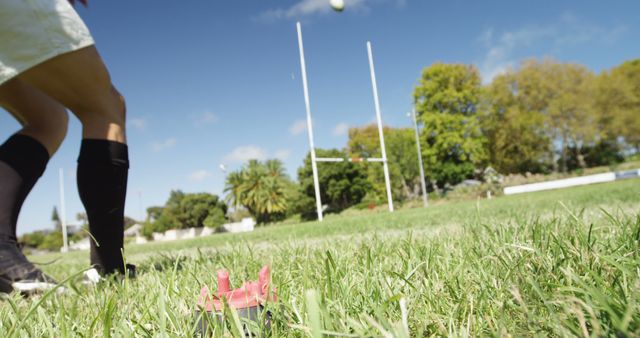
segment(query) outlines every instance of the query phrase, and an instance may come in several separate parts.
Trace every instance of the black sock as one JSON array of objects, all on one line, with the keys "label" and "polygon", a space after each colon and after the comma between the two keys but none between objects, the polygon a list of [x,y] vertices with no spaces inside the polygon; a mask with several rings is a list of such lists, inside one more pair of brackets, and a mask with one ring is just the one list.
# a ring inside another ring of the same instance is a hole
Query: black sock
[{"label": "black sock", "polygon": [[90,231],[93,237],[91,241],[91,263],[100,273],[105,274],[116,272],[124,272],[124,263],[122,254],[124,231],[124,211],[129,163],[128,158],[128,149],[126,144],[106,140],[90,139],[83,139],[78,160],[77,183],[80,197],[87,214]]},{"label": "black sock", "polygon": [[0,240],[16,241],[16,228],[18,216],[23,203],[29,193],[39,178],[43,174],[49,159],[49,152],[40,142],[29,136],[19,134],[15,134],[8,139],[5,143],[0,146]]}]

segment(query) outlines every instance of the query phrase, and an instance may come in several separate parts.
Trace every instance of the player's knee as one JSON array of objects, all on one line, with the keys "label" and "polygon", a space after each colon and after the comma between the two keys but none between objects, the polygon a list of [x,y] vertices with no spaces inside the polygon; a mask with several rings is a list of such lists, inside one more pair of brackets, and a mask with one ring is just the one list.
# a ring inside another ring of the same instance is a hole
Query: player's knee
[{"label": "player's knee", "polygon": [[123,128],[126,122],[126,101],[122,94],[114,87],[112,87],[112,90],[115,97],[115,103],[116,107],[115,111],[116,119],[121,122],[120,123]]},{"label": "player's knee", "polygon": [[41,140],[50,151],[52,153],[56,151],[66,136],[68,129],[68,124],[69,118],[65,109],[54,109],[49,111],[40,118],[32,120],[23,121],[23,131]]},{"label": "player's knee", "polygon": [[110,91],[104,94],[101,100],[96,100],[92,106],[73,110],[80,119],[84,126],[89,126],[112,125],[114,124],[124,128],[126,121],[126,103],[124,97],[113,87],[111,87]]},{"label": "player's knee", "polygon": [[110,108],[107,114],[111,124],[112,123],[115,124],[124,129],[126,124],[126,102],[123,96],[112,86],[112,101],[110,105]]}]

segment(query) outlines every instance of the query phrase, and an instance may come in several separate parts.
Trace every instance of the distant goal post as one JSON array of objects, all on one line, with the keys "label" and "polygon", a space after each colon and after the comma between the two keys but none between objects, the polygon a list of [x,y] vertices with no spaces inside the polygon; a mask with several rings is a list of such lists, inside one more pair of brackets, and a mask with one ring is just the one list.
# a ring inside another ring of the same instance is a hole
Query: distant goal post
[{"label": "distant goal post", "polygon": [[371,162],[384,162],[387,161],[383,158],[375,158],[357,157],[335,158],[330,158],[316,157],[315,161],[318,162],[343,162],[345,161],[354,163]]},{"label": "distant goal post", "polygon": [[305,104],[308,135],[309,140],[313,179],[317,213],[319,222],[323,220],[323,207],[321,199],[318,173],[317,162],[334,163],[347,161],[354,163],[366,162],[375,163],[382,163],[384,172],[385,182],[389,211],[394,211],[391,189],[390,178],[383,131],[380,107],[377,84],[373,59],[371,43],[368,40],[366,44],[367,49],[373,96],[381,149],[381,157],[377,158],[373,157],[369,158],[357,157],[338,158],[326,157],[317,157],[315,151],[311,113],[305,57],[304,52],[301,24],[297,21],[296,28],[297,26],[298,41],[303,88]]}]

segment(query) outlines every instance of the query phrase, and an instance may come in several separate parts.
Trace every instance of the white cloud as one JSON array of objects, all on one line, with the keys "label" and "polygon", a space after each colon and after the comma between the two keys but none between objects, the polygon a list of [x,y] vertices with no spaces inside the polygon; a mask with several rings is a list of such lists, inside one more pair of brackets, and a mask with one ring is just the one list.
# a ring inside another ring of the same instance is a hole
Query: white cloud
[{"label": "white cloud", "polygon": [[488,47],[490,47],[491,43],[493,39],[493,32],[494,34],[493,28],[489,28],[482,32],[481,35],[477,38],[478,42],[480,42],[484,45]]},{"label": "white cloud", "polygon": [[479,39],[483,41],[488,48],[486,55],[480,65],[480,69],[485,83],[489,82],[495,77],[503,73],[508,69],[515,66],[516,62],[513,54],[517,49],[527,47],[539,40],[554,34],[554,29],[551,27],[528,27],[512,32],[504,32],[495,42],[493,36],[493,30],[488,30],[484,32]]},{"label": "white cloud", "polygon": [[195,117],[195,121],[196,125],[211,124],[215,123],[219,121],[219,117],[214,113],[209,111],[207,111]]},{"label": "white cloud", "polygon": [[248,145],[242,146],[236,148],[230,153],[225,156],[223,162],[227,163],[243,163],[251,159],[262,160],[267,159],[267,152],[259,146],[253,145]]},{"label": "white cloud", "polygon": [[333,131],[333,135],[336,136],[342,136],[347,135],[349,130],[349,126],[347,123],[343,122],[341,122],[334,127]]},{"label": "white cloud", "polygon": [[[328,0],[301,0],[287,8],[280,8],[267,10],[260,15],[259,19],[268,21],[272,21],[282,19],[287,19],[298,18],[321,14],[329,14],[332,10]],[[345,0],[345,11],[366,11],[370,10],[370,6],[367,4],[377,3],[392,2],[396,3],[398,7],[402,7],[406,4],[406,0]]]},{"label": "white cloud", "polygon": [[581,19],[569,12],[567,12],[562,15],[559,25],[559,31],[562,30],[554,39],[556,44],[564,46],[569,45],[575,45],[594,41],[607,44],[617,41],[626,31],[627,27],[622,25],[618,25],[610,27],[604,27],[592,24]]},{"label": "white cloud", "polygon": [[174,137],[166,139],[167,140],[152,143],[152,147],[153,151],[158,152],[165,150],[172,147],[176,145],[177,140]]},{"label": "white cloud", "polygon": [[396,6],[399,8],[404,8],[406,5],[408,1],[409,0],[396,0],[395,3],[396,1]]},{"label": "white cloud", "polygon": [[302,133],[306,130],[307,127],[306,120],[297,120],[290,126],[289,131],[292,135],[298,135]]},{"label": "white cloud", "polygon": [[516,66],[518,61],[523,58],[536,55],[526,55],[534,44],[539,57],[540,52],[550,53],[559,51],[573,45],[589,43],[607,44],[616,41],[626,30],[625,26],[603,27],[582,21],[569,13],[565,13],[557,22],[543,26],[533,25],[496,35],[493,29],[488,29],[481,33],[477,40],[487,48],[484,58],[479,63],[480,71],[483,77],[483,82],[488,83],[495,77]]},{"label": "white cloud", "polygon": [[136,128],[140,130],[144,130],[146,127],[146,120],[142,118],[129,118],[127,122],[128,125]]},{"label": "white cloud", "polygon": [[277,150],[274,155],[275,158],[280,160],[283,161],[287,160],[290,156],[291,154],[291,150],[289,149],[279,149],[281,150]]},{"label": "white cloud", "polygon": [[204,169],[199,170],[195,171],[189,175],[189,180],[194,181],[202,181],[211,176],[211,172],[208,171]]}]

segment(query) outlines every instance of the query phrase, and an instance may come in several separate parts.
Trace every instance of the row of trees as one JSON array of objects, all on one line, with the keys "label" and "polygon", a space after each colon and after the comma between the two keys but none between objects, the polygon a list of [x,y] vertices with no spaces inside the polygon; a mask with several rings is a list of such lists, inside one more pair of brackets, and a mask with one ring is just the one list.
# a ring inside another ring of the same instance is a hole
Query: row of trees
[{"label": "row of trees", "polygon": [[497,77],[488,86],[482,86],[478,72],[473,66],[440,64],[425,69],[414,94],[418,117],[423,125],[424,158],[429,180],[440,186],[456,183],[473,175],[474,170],[490,165],[502,173],[546,173],[554,171],[565,172],[576,169],[622,161],[624,152],[640,152],[640,118],[640,60],[626,62],[610,71],[597,75],[581,65],[556,62],[548,59],[543,61],[531,60],[523,62],[520,67]]},{"label": "row of trees", "polygon": [[[512,69],[483,85],[478,70],[470,65],[438,63],[424,69],[414,92],[414,103],[421,130],[420,139],[428,189],[437,193],[443,193],[463,180],[471,178],[481,179],[489,166],[503,174],[567,172],[576,169],[615,163],[624,160],[624,154],[640,153],[640,60],[629,61],[601,74],[595,74],[582,65],[545,60],[526,60],[516,69]],[[251,160],[240,169],[227,175],[225,187],[227,205],[248,213],[260,223],[269,223],[299,214],[304,219],[315,219],[315,196],[310,157],[308,154],[297,173],[297,183],[288,177],[281,162],[277,160],[260,161]],[[321,197],[327,212],[338,212],[354,206],[365,207],[386,202],[386,194],[382,166],[376,163],[354,163],[346,161],[339,163],[318,163]],[[174,191],[164,208],[150,208],[155,231],[192,226],[214,226],[224,221],[226,206],[215,196],[203,194],[189,196]],[[419,173],[413,129],[384,127],[384,131],[394,200],[400,201],[413,199],[421,194]],[[349,129],[348,142],[343,149],[316,149],[319,157],[381,157],[377,125]]]},{"label": "row of trees", "polygon": [[551,60],[538,61],[532,60],[524,62],[517,71],[511,71],[495,79],[484,91],[479,107],[478,119],[488,143],[487,152],[489,162],[502,172],[508,173],[564,171],[622,161],[624,152],[640,152],[640,59],[627,62],[611,70],[597,75],[581,65],[557,63]]},{"label": "row of trees", "polygon": [[171,191],[169,199],[163,207],[151,207],[147,209],[148,218],[143,225],[142,233],[146,236],[150,237],[153,232],[163,232],[170,229],[183,229],[195,227],[208,227],[215,228],[227,222],[227,205],[218,196],[207,193],[185,193],[179,190]]},{"label": "row of trees", "polygon": [[[626,62],[609,71],[596,75],[584,66],[545,59],[524,61],[520,66],[497,77],[488,85],[483,85],[478,71],[474,66],[458,64],[435,64],[425,69],[414,91],[414,102],[422,133],[420,138],[426,178],[432,191],[444,192],[467,178],[481,179],[486,168],[491,167],[503,174],[566,172],[587,167],[612,164],[624,160],[624,154],[640,153],[640,59]],[[226,192],[234,206],[247,208],[262,223],[299,213],[305,219],[315,218],[315,199],[310,159],[308,155],[298,173],[298,189],[284,173],[280,162],[271,159],[264,164],[253,160],[239,171],[228,176]],[[384,202],[386,195],[381,165],[365,163],[345,163],[318,163],[321,198],[327,210],[337,212],[352,206]],[[394,199],[400,201],[414,198],[421,193],[413,130],[409,128],[385,128],[384,129]],[[319,157],[380,157],[380,146],[376,125],[350,129],[348,142],[344,149],[316,149]]]},{"label": "row of trees", "polygon": [[[54,207],[52,212],[51,219],[53,226],[53,230],[40,230],[24,234],[19,239],[21,245],[30,249],[35,249],[53,251],[59,250],[63,246],[62,223],[56,207]],[[78,213],[75,220],[81,223],[68,228],[69,243],[83,239],[89,235],[87,217],[85,213]],[[131,225],[133,220],[127,217],[124,222]],[[72,229],[76,231],[69,231]]]}]

